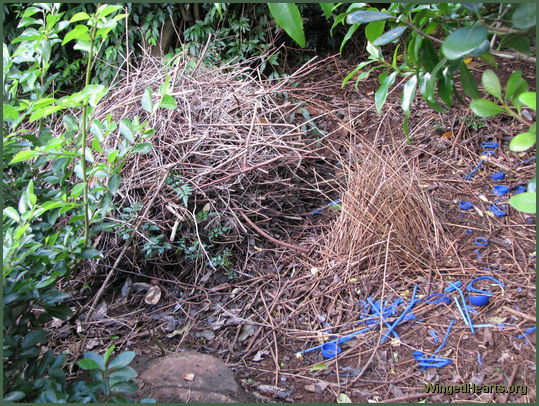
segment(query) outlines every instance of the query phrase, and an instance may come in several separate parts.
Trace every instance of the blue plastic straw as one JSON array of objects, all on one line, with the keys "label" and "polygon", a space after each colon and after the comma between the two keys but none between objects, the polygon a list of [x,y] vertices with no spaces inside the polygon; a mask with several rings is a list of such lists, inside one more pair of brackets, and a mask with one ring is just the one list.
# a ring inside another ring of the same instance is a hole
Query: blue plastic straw
[{"label": "blue plastic straw", "polygon": [[415,299],[418,286],[417,283],[414,288],[413,294],[410,302],[406,309],[404,311],[390,327],[383,337],[381,338],[380,343],[384,343],[389,336],[398,325],[410,311],[416,303]]},{"label": "blue plastic straw", "polygon": [[315,210],[310,213],[311,215],[315,215],[319,213],[325,209],[333,205],[336,205],[341,203],[341,200],[339,199],[335,199],[337,200],[334,200],[324,206],[321,207]]},{"label": "blue plastic straw", "polygon": [[435,356],[446,344],[447,340],[449,336],[453,325],[455,321],[456,320],[451,320],[448,327],[447,331],[441,344],[436,350],[434,353]]},{"label": "blue plastic straw", "polygon": [[346,342],[352,339],[356,336],[372,329],[377,326],[371,326],[373,327],[368,327],[347,335],[327,342],[317,346],[309,348],[305,350],[299,352],[296,354],[304,354],[321,349],[324,345],[330,343],[334,343],[338,344]]},{"label": "blue plastic straw", "polygon": [[475,334],[475,332],[472,321],[467,308],[466,305],[466,301],[463,293],[461,289],[457,286],[451,282],[449,282],[451,286],[455,287],[455,288],[459,293],[461,297],[463,306],[464,308],[464,312],[466,315],[466,317],[469,322],[469,326],[472,332],[472,334]]},{"label": "blue plastic straw", "polygon": [[[390,323],[386,321],[384,321],[384,318],[381,312],[383,311],[382,307],[383,307],[381,303],[381,309],[379,310],[372,301],[369,296],[367,299],[367,300],[371,306],[371,309],[373,309],[387,327],[391,327]],[[395,332],[393,332],[393,334],[395,338],[399,338],[398,334]]]}]

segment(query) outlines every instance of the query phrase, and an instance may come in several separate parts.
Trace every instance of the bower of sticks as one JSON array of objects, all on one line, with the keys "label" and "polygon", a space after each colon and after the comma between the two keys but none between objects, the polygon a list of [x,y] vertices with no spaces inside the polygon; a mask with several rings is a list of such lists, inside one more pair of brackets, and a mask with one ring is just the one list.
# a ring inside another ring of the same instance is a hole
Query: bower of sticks
[{"label": "bower of sticks", "polygon": [[[359,90],[350,85],[341,88],[342,79],[354,66],[335,57],[309,61],[290,75],[270,81],[255,74],[259,59],[238,65],[213,67],[180,55],[171,64],[149,57],[113,89],[95,112],[94,117],[145,121],[154,132],[145,141],[153,144],[150,152],[133,155],[122,171],[122,178],[110,223],[116,225],[99,237],[98,247],[105,255],[69,283],[91,285],[92,293],[80,307],[82,325],[88,339],[74,351],[85,351],[104,336],[118,335],[117,346],[154,356],[185,350],[195,350],[216,355],[233,367],[240,383],[260,401],[335,401],[341,392],[358,402],[419,399],[426,382],[508,382],[506,363],[519,369],[511,381],[534,386],[534,356],[526,340],[514,338],[534,320],[535,274],[533,263],[534,232],[528,216],[510,209],[510,215],[500,220],[482,212],[464,213],[455,206],[461,200],[478,201],[478,195],[485,194],[486,170],[465,183],[461,178],[480,159],[480,141],[491,140],[498,122],[477,134],[456,125],[453,139],[432,135],[435,124],[450,121],[420,104],[411,116],[411,144],[403,135],[398,89],[391,93],[381,115],[376,114],[369,85],[375,90],[377,83],[366,81]],[[399,337],[382,343],[385,323],[342,344],[342,353],[336,358],[323,358],[319,351],[301,353],[311,347],[360,329],[361,305],[369,299],[383,303],[402,298],[401,313],[417,288],[418,299],[441,292],[453,281],[469,282],[473,278],[486,275],[495,276],[505,287],[492,286],[491,304],[473,313],[474,323],[508,324],[506,329],[483,329],[472,334],[453,305],[419,302],[413,310],[416,320],[398,326]],[[417,350],[432,355],[440,343],[433,340],[433,329],[441,341],[452,319],[456,322],[440,355],[452,361],[445,368],[420,370],[412,354]],[[506,168],[516,185],[531,176],[532,166],[514,166],[520,158],[501,153],[486,166]],[[177,108],[145,111],[140,104],[146,89],[152,89],[153,105],[160,103],[160,85],[168,80]],[[476,237],[487,237],[491,244],[477,257],[473,241]],[[499,401],[503,398],[460,394],[453,399]],[[110,147],[124,141],[118,130],[105,141]],[[160,295],[148,300],[148,291],[157,287]],[[59,337],[59,345],[73,345]]]}]

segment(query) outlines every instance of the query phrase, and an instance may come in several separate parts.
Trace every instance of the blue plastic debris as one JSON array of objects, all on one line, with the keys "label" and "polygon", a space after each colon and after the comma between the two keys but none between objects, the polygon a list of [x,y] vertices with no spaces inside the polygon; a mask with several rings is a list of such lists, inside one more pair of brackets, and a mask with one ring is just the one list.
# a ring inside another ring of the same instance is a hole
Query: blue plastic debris
[{"label": "blue plastic debris", "polygon": [[495,278],[491,276],[481,276],[476,278],[469,282],[466,288],[469,292],[477,293],[483,295],[491,296],[492,294],[491,292],[478,289],[474,287],[474,285],[477,281],[482,280],[489,280],[497,284],[503,288],[506,285],[501,282]]},{"label": "blue plastic debris", "polygon": [[517,194],[526,192],[527,188],[525,186],[521,185],[514,187],[511,191],[512,194]]},{"label": "blue plastic debris", "polygon": [[489,244],[488,240],[484,238],[478,237],[480,238],[476,238],[474,242],[476,246],[488,246]]},{"label": "blue plastic debris", "polygon": [[516,337],[520,338],[524,338],[528,335],[536,331],[536,327],[532,327],[525,330],[524,329],[524,334],[521,334]]},{"label": "blue plastic debris", "polygon": [[438,339],[437,334],[435,330],[429,330],[429,333],[431,337],[432,337],[435,344],[437,344],[438,343]]},{"label": "blue plastic debris", "polygon": [[488,208],[497,218],[507,216],[507,212],[503,210],[502,209],[502,208],[493,203]]},{"label": "blue plastic debris", "polygon": [[507,194],[508,193],[510,189],[508,186],[504,185],[495,185],[493,188],[492,192],[497,195],[499,196],[503,196]]},{"label": "blue plastic debris", "polygon": [[480,353],[477,353],[477,360],[478,364],[482,366],[483,364],[484,366],[483,360],[482,362],[482,357]]},{"label": "blue plastic debris", "polygon": [[326,345],[332,343],[336,344],[337,345],[351,340],[356,336],[363,333],[368,331],[374,328],[376,326],[371,326],[373,327],[368,327],[349,334],[345,336],[329,341],[323,344],[308,348],[308,349],[296,353],[296,356],[309,353],[313,351],[320,350]]},{"label": "blue plastic debris", "polygon": [[491,150],[487,150],[483,151],[482,155],[485,156],[493,156],[495,153],[495,151]]},{"label": "blue plastic debris", "polygon": [[480,145],[484,148],[489,148],[496,149],[499,145],[499,143],[497,142],[484,142]]},{"label": "blue plastic debris", "polygon": [[490,299],[489,296],[468,296],[468,299],[471,304],[475,306],[484,306],[488,304]]},{"label": "blue plastic debris", "polygon": [[473,234],[473,230],[469,228],[466,228],[465,230],[468,235],[472,235]]},{"label": "blue plastic debris", "polygon": [[478,163],[468,174],[464,176],[464,180],[471,180],[475,174],[480,168],[484,163],[484,159],[481,159]]},{"label": "blue plastic debris", "polygon": [[340,199],[336,199],[321,207],[315,210],[310,213],[311,215],[315,215],[319,213],[325,209],[331,206],[336,205],[341,203],[341,201]]},{"label": "blue plastic debris", "polygon": [[343,351],[342,350],[337,343],[332,342],[328,342],[323,345],[321,349],[321,353],[324,358],[334,358],[339,354]]},{"label": "blue plastic debris", "polygon": [[415,299],[417,291],[418,285],[416,284],[409,304],[402,314],[395,321],[389,328],[379,342],[383,344],[396,327],[400,324],[416,303],[420,301],[421,299],[417,300]]},{"label": "blue plastic debris", "polygon": [[532,157],[517,164],[514,166],[520,166],[531,162],[536,160],[536,157]]},{"label": "blue plastic debris", "polygon": [[459,204],[459,208],[462,210],[469,210],[473,208],[473,204],[471,202],[465,201],[461,201]]},{"label": "blue plastic debris", "polygon": [[477,259],[481,259],[481,251],[482,250],[478,249],[473,250],[475,251]]},{"label": "blue plastic debris", "polygon": [[462,286],[462,282],[461,281],[457,281],[455,282],[449,282],[450,284],[450,286],[446,287],[443,292],[450,293],[456,290]]},{"label": "blue plastic debris", "polygon": [[418,350],[413,353],[414,358],[418,361],[418,366],[422,369],[430,367],[431,368],[441,368],[452,363],[452,361],[448,359],[437,357],[423,357],[424,353]]},{"label": "blue plastic debris", "polygon": [[505,174],[504,172],[496,172],[491,175],[491,179],[496,181],[500,180],[504,180],[506,175]]},{"label": "blue plastic debris", "polygon": [[[432,294],[426,298],[425,299],[425,303],[430,304],[436,304],[442,302],[446,304],[450,304],[451,302],[449,298],[445,295],[441,293],[436,293]],[[434,300],[431,298],[437,297],[439,296],[439,298]]]},{"label": "blue plastic debris", "polygon": [[450,324],[449,322],[448,328],[440,346],[438,347],[434,353],[435,356],[446,344],[447,340],[449,336],[453,325],[455,321],[456,320],[450,320]]},{"label": "blue plastic debris", "polygon": [[464,312],[460,306],[458,299],[455,297],[454,298],[458,308],[462,315],[469,326],[472,333],[473,334],[475,334],[475,332],[472,321],[467,308],[465,298],[463,293],[461,289],[460,288],[461,285],[457,285],[456,283],[449,282],[451,286],[455,288],[459,293],[460,296],[462,300],[462,304],[464,308]]}]

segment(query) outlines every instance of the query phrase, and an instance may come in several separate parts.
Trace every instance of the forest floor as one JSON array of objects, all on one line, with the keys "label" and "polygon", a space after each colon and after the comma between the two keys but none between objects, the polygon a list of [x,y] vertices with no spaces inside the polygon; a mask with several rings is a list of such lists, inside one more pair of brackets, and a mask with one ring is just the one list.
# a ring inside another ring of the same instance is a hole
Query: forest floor
[{"label": "forest floor", "polygon": [[[230,203],[248,232],[235,242],[236,277],[230,280],[224,272],[209,272],[193,281],[179,275],[173,266],[135,267],[123,264],[103,297],[109,308],[92,322],[73,321],[54,330],[52,341],[57,350],[76,356],[85,351],[97,351],[111,343],[124,350],[130,349],[148,358],[186,350],[212,354],[224,360],[235,372],[237,380],[259,402],[336,402],[343,393],[353,402],[461,402],[534,402],[536,398],[535,333],[523,335],[528,328],[536,326],[535,215],[521,214],[507,205],[508,196],[498,197],[491,192],[495,183],[515,188],[535,175],[534,153],[516,155],[508,150],[509,140],[523,129],[509,117],[481,120],[460,104],[445,114],[433,112],[420,100],[414,105],[410,119],[412,143],[407,143],[402,128],[399,87],[390,93],[381,115],[376,114],[373,100],[378,80],[371,76],[354,89],[352,81],[342,90],[341,81],[355,65],[333,57],[318,63],[291,96],[301,101],[300,113],[323,135],[321,152],[325,158],[298,163],[297,176],[310,179],[304,190],[322,191],[317,201],[297,197],[297,204],[278,205],[280,198],[296,196],[294,175],[281,173],[281,179],[266,179],[267,189],[258,185],[260,208],[269,200],[273,207],[250,216],[259,230],[252,227],[237,208],[251,203],[250,197]],[[367,262],[360,258],[359,238],[348,236],[347,199],[338,193],[350,193],[351,174],[369,162],[361,161],[365,156],[388,161],[389,171],[402,172],[402,182],[413,182],[414,204],[423,204],[433,230],[417,236],[405,226],[418,214],[400,214],[400,221],[381,220],[380,230],[390,230],[378,238]],[[384,322],[393,323],[410,301],[416,285],[419,300],[411,310],[415,318],[397,327],[398,337],[382,342],[387,327],[377,320],[373,329],[341,344],[342,352],[335,358],[324,358],[318,349],[298,357],[296,353],[365,327],[362,320],[373,309],[363,305],[370,298],[390,304],[401,298],[402,302]],[[473,324],[493,324],[470,331],[454,303],[455,293],[446,293],[451,302],[427,303],[427,296],[444,292],[451,282],[462,281],[463,292],[470,281],[479,276],[495,277],[504,287],[483,279],[474,286],[493,292],[488,305],[468,308]],[[512,385],[513,393],[424,393],[426,383],[444,385]],[[144,302],[144,289],[125,298],[119,293],[129,277],[133,283],[158,285],[163,293],[155,306]],[[90,285],[79,297],[80,314],[104,280],[90,273],[80,276],[77,283]],[[449,329],[447,340],[436,356],[451,362],[439,368],[420,368],[413,352],[417,351],[433,356]],[[513,61],[500,66],[501,81],[518,68],[533,87],[536,72]],[[391,241],[393,235],[405,238],[400,247],[420,241],[426,252],[399,257],[403,251]],[[478,164],[485,149],[483,142],[498,142],[498,147],[469,181],[462,178]],[[488,208],[495,202],[508,215],[497,218]],[[313,215],[313,210],[339,198],[343,206],[330,206]],[[288,240],[290,247],[276,243],[259,232],[260,228],[281,242]],[[489,177],[496,172],[505,172],[504,181],[494,181]],[[473,203],[472,210],[459,210],[461,200]],[[478,73],[487,68],[474,61],[471,70]],[[346,251],[338,252],[337,244],[346,244]]]}]

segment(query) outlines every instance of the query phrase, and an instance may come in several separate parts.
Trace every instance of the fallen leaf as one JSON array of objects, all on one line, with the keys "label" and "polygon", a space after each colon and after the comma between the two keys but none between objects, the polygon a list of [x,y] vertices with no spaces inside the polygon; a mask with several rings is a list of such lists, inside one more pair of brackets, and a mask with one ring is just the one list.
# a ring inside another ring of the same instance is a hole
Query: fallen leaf
[{"label": "fallen leaf", "polygon": [[133,283],[131,278],[129,277],[128,277],[122,286],[120,294],[121,294],[121,297],[127,297],[131,289],[131,287]]},{"label": "fallen leaf", "polygon": [[207,203],[203,206],[203,207],[202,211],[205,212],[209,212],[210,208],[211,208],[211,204],[209,202]]},{"label": "fallen leaf", "polygon": [[442,135],[443,138],[448,138],[452,136],[453,134],[453,132],[451,131],[446,131],[448,132],[444,132]]},{"label": "fallen leaf", "polygon": [[324,363],[319,363],[314,365],[308,370],[313,371],[322,371],[327,369],[328,367],[328,365]]},{"label": "fallen leaf", "polygon": [[344,393],[340,393],[337,398],[337,403],[352,403],[351,399],[345,394]]},{"label": "fallen leaf", "polygon": [[204,330],[196,334],[197,337],[203,338],[207,340],[211,340],[215,338],[215,334],[210,330]]},{"label": "fallen leaf", "polygon": [[490,317],[487,321],[490,323],[495,324],[499,324],[504,323],[507,318],[506,317],[492,316],[494,317]]},{"label": "fallen leaf", "polygon": [[158,303],[161,297],[161,290],[158,285],[153,285],[148,291],[145,298],[145,302],[150,305],[154,305]]},{"label": "fallen leaf", "polygon": [[240,342],[244,341],[251,336],[255,334],[256,330],[256,327],[252,324],[244,324],[242,327],[241,332],[238,338]]},{"label": "fallen leaf", "polygon": [[183,377],[185,380],[190,382],[194,380],[195,376],[195,374],[193,373],[186,373]]},{"label": "fallen leaf", "polygon": [[313,384],[308,384],[310,385],[306,385],[305,384],[304,389],[310,392],[316,392],[315,385]]}]

